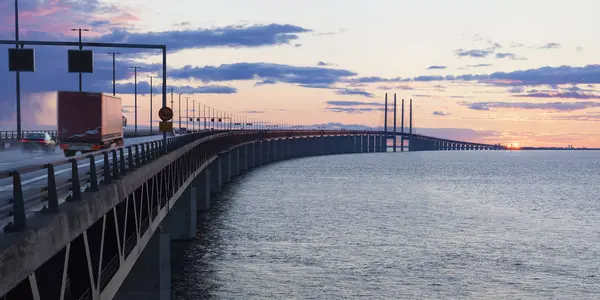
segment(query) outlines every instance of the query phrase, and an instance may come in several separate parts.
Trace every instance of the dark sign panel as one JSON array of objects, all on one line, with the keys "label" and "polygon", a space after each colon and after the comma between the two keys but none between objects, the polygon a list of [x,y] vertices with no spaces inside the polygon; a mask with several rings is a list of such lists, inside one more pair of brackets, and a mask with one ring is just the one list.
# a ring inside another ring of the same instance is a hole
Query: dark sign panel
[{"label": "dark sign panel", "polygon": [[93,73],[94,66],[93,61],[93,54],[92,50],[68,50],[68,73]]},{"label": "dark sign panel", "polygon": [[34,72],[35,70],[34,49],[21,49],[12,48],[8,49],[9,59],[9,71],[14,72]]}]

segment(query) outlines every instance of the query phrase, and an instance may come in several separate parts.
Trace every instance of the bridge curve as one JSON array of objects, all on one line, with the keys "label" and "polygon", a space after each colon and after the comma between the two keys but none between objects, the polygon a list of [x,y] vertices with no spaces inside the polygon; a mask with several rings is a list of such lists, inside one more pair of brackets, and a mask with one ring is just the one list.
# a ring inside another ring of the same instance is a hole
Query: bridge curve
[{"label": "bridge curve", "polygon": [[112,299],[157,230],[171,227],[173,239],[186,239],[192,235],[191,230],[196,219],[189,216],[193,206],[206,210],[212,194],[219,191],[222,185],[245,170],[278,160],[317,155],[384,151],[383,136],[375,132],[337,131],[241,131],[218,133],[172,145],[169,153],[160,153],[160,145],[149,150],[142,158],[114,153],[113,163],[108,164],[107,176],[96,191],[83,192],[72,200],[61,204],[57,209],[26,220],[26,226],[16,226],[0,240],[0,294],[11,299]]},{"label": "bridge curve", "polygon": [[[14,222],[0,239],[0,293],[7,299],[94,299],[133,298],[135,294],[147,300],[151,293],[170,294],[170,281],[163,278],[145,278],[152,272],[159,274],[166,272],[157,262],[166,254],[170,240],[195,238],[196,212],[210,208],[210,199],[221,190],[222,185],[247,170],[275,161],[311,156],[352,153],[387,152],[387,140],[391,134],[380,131],[318,130],[256,131],[233,131],[193,134],[169,141],[166,153],[162,153],[162,141],[147,143],[140,148],[136,146],[99,152],[104,158],[102,165],[96,168],[93,155],[67,160],[71,164],[70,195],[66,202],[59,205],[56,184],[48,173],[48,185],[43,193],[48,206],[44,213],[28,218],[23,207],[27,200],[17,190],[21,187],[19,170],[3,175],[14,178],[13,209]],[[435,150],[451,150],[443,144],[468,145],[480,145],[479,150],[494,149],[492,145],[447,140],[413,134],[405,136],[414,151]],[[77,163],[88,158],[90,166],[86,177],[87,191],[83,191]],[[156,281],[154,290],[140,293],[152,279]],[[128,273],[145,279],[140,282],[130,281]],[[148,265],[154,266],[153,271],[148,271]]]}]

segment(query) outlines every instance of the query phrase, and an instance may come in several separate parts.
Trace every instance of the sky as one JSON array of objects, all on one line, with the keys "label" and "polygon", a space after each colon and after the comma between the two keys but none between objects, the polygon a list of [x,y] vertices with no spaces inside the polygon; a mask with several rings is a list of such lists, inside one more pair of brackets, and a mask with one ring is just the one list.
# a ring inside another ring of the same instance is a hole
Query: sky
[{"label": "sky", "polygon": [[[521,0],[486,1],[464,0],[421,0],[321,1],[230,0],[208,1],[185,0],[19,0],[20,40],[77,41],[77,35],[70,28],[87,28],[82,40],[111,43],[166,44],[168,51],[167,85],[174,88],[174,116],[201,113],[208,107],[249,119],[281,123],[309,125],[319,124],[358,128],[383,126],[385,93],[391,103],[396,94],[399,114],[401,99],[412,99],[415,131],[427,135],[475,142],[546,146],[600,147],[600,66],[595,57],[600,52],[599,29],[595,21],[600,2],[592,0],[555,1]],[[140,66],[137,76],[138,124],[142,126],[158,122],[157,111],[162,103],[159,84],[162,73],[160,51],[154,50],[91,48],[94,52],[94,74],[83,74],[83,91],[112,93],[112,58],[107,52],[118,50],[116,95],[123,99],[125,116],[134,124],[134,75],[132,66]],[[30,46],[35,49],[36,72],[21,74],[23,127],[32,129],[56,126],[56,90],[78,90],[78,75],[67,73],[66,47]],[[8,71],[7,55],[0,59],[0,128],[15,129],[15,75]],[[13,0],[0,2],[0,40],[15,40]],[[154,76],[153,113],[149,109],[149,76]],[[8,45],[0,45],[0,52],[7,53]],[[391,112],[387,124],[392,125]],[[178,104],[181,92],[182,109]]]}]

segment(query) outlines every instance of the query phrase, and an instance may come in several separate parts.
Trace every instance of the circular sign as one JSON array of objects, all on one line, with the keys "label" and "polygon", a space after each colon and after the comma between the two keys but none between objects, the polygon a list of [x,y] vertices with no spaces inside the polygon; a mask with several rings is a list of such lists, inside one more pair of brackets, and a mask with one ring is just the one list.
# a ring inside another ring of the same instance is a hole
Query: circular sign
[{"label": "circular sign", "polygon": [[160,109],[158,113],[160,119],[165,122],[171,120],[173,116],[173,111],[168,107],[164,107]]}]

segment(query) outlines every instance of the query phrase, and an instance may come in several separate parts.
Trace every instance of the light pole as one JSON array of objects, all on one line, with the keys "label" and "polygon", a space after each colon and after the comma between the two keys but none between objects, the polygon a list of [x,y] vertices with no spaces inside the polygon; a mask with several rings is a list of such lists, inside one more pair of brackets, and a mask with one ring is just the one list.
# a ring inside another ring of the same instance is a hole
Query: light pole
[{"label": "light pole", "polygon": [[179,127],[181,131],[181,94],[183,93],[179,93],[179,102],[178,106],[179,120]]},{"label": "light pole", "polygon": [[[16,107],[17,113],[16,111],[17,123],[17,137],[20,141],[21,137],[21,118],[20,83],[20,72],[16,71]],[[19,43],[18,45],[19,37],[19,33],[18,4],[18,0],[15,0],[15,36],[16,44],[15,48],[19,48]]]},{"label": "light pole", "polygon": [[[71,31],[78,31],[79,35],[79,49],[80,51],[83,49],[82,40],[82,31],[89,31],[89,29],[85,29],[79,28],[76,29],[72,28]],[[83,91],[82,90],[82,74],[80,71],[79,76],[79,92]]]},{"label": "light pole", "polygon": [[192,111],[193,112],[192,119],[193,131],[195,131],[195,100],[191,101],[193,102]]},{"label": "light pole", "polygon": [[116,58],[114,57],[118,54],[122,54],[119,52],[107,52],[107,54],[111,54],[112,56],[112,67],[113,85],[113,96],[115,96],[116,92],[115,83],[116,79],[115,64]]},{"label": "light pole", "polygon": [[190,129],[189,128],[189,97],[185,97],[186,99],[186,130]]},{"label": "light pole", "polygon": [[153,130],[152,116],[153,110],[152,111],[153,99],[153,76],[149,76],[150,78],[150,120],[149,118],[150,124],[150,134],[152,134]]},{"label": "light pole", "polygon": [[134,134],[137,135],[137,70],[141,68],[142,67],[135,66],[129,67],[133,69],[134,69],[134,123],[135,121],[134,130]]}]

